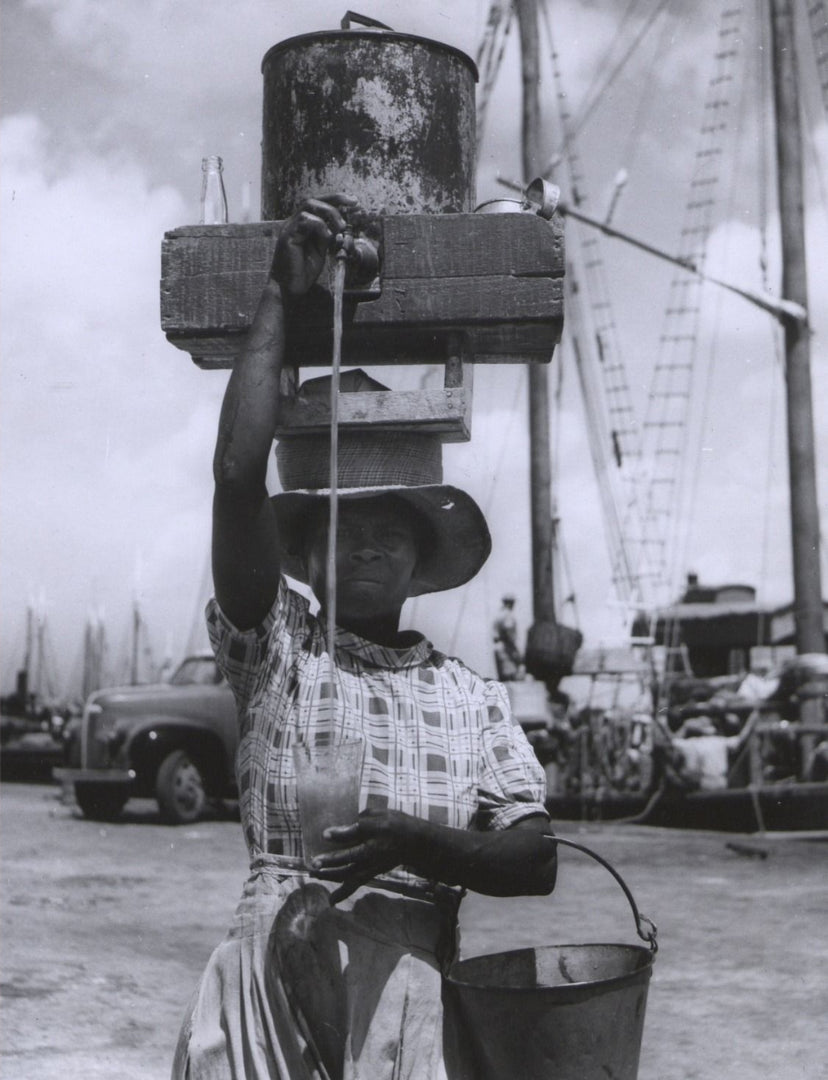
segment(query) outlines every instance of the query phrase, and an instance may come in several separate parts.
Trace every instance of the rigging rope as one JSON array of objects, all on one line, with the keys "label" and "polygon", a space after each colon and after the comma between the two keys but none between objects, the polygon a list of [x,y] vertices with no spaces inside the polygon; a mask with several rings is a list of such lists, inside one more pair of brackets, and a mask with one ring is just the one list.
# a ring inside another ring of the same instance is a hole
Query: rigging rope
[{"label": "rigging rope", "polygon": [[[696,514],[696,507],[701,478],[705,428],[707,424],[720,336],[719,331],[722,324],[723,295],[718,291],[709,334],[710,348],[702,352],[704,367],[702,390],[695,416],[688,406],[688,431],[686,443],[693,453],[689,454],[685,466],[693,459],[694,463],[689,469],[689,491],[686,471],[681,486],[685,493],[684,502],[676,507],[672,537],[669,548],[673,555],[668,567],[668,581],[678,581],[687,565]],[[740,208],[735,206],[736,195],[742,193],[741,176],[748,175],[749,164],[739,167],[741,154],[745,146],[744,134],[748,129],[748,104],[753,98],[751,81],[748,77],[748,63],[753,50],[747,49],[738,102],[738,115],[734,124],[736,148],[733,157],[735,165],[732,171],[728,199],[723,216],[725,220],[738,220]],[[730,229],[723,234],[729,243],[733,237]],[[762,179],[764,171],[760,164],[759,172]],[[704,290],[699,290],[699,299],[704,294]],[[734,36],[740,37],[738,30],[734,30]],[[760,179],[760,189],[764,181]],[[693,421],[695,430],[691,431]]]},{"label": "rigging rope", "polygon": [[[669,554],[686,495],[686,473],[681,466],[686,457],[687,422],[691,406],[701,311],[700,307],[701,279],[680,272],[672,278],[643,425],[644,455],[650,472],[644,507],[643,555],[653,566],[656,597],[664,603],[674,585],[670,575]],[[724,142],[728,132],[731,107],[729,88],[739,53],[741,9],[735,8],[722,12],[715,62],[703,108],[703,122],[680,235],[680,258],[699,272],[703,271],[708,240],[711,232]]]},{"label": "rigging rope", "polygon": [[[510,436],[516,420],[519,415],[519,402],[525,395],[525,385],[527,377],[526,366],[520,365],[515,383],[513,397],[508,412],[508,420],[505,430],[500,434],[498,458],[492,472],[486,496],[482,501],[482,509],[485,518],[490,521],[496,487],[508,448]],[[463,593],[449,640],[450,655],[456,654],[456,645],[472,590],[465,589]],[[487,605],[487,620],[491,621],[491,613]],[[483,575],[487,573],[488,568],[484,566]]]},{"label": "rigging rope", "polygon": [[580,629],[580,625],[574,581],[571,572],[564,533],[563,522],[557,511],[556,493],[560,490],[560,470],[563,423],[562,424],[564,379],[565,367],[561,356],[557,364],[557,376],[553,401],[554,412],[553,437],[553,449],[551,465],[551,484],[553,499],[553,559],[558,556],[559,566],[553,566],[553,581],[566,581],[568,588],[555,591],[565,597],[560,603],[559,614],[563,614],[563,609],[567,603],[571,604],[575,628]]},{"label": "rigging rope", "polygon": [[[576,293],[581,279],[592,316],[592,326],[581,342],[573,341],[589,422],[593,460],[607,528],[613,584],[620,598],[625,602],[642,591],[636,564],[627,556],[625,536],[620,528],[620,503],[629,508],[636,506],[636,489],[640,468],[639,432],[618,334],[601,244],[598,236],[581,234],[579,251],[583,272],[569,276],[568,303],[581,311],[580,325],[588,331]],[[571,117],[566,106],[567,99],[547,6],[542,3],[541,10],[550,56],[561,130],[573,201],[578,204],[586,199],[585,183],[580,168]],[[596,401],[597,385],[586,373],[586,365],[598,369],[606,403],[607,427],[601,425]],[[606,465],[610,446],[618,467],[613,480]],[[586,356],[581,350],[588,345]]]},{"label": "rigging rope", "polygon": [[[821,91],[822,102],[824,109],[828,114],[828,4],[823,0],[815,0],[808,8],[814,57]],[[814,140],[812,126],[805,124],[805,131],[808,150],[813,166],[824,211],[828,215],[828,190],[826,190],[826,180]],[[828,544],[824,530],[820,526],[820,545],[823,573],[828,577]]]},{"label": "rigging rope", "polygon": [[620,160],[627,172],[632,176],[638,157],[639,147],[646,142],[640,134],[648,130],[645,114],[653,105],[652,87],[657,73],[657,67],[663,64],[663,59],[668,47],[668,42],[673,32],[673,27],[669,19],[664,19],[661,31],[655,44],[650,62],[646,69],[638,76],[641,88],[632,118],[629,135]]},{"label": "rigging rope", "polygon": [[[824,0],[818,0],[809,7],[813,56],[817,71],[817,76],[820,86],[823,109],[828,113],[828,6]],[[826,187],[826,177],[821,166],[820,156],[814,138],[814,130],[818,125],[817,118],[811,118],[812,122],[803,124],[804,143],[807,147],[808,153],[824,210],[828,215],[828,191]],[[807,113],[809,102],[807,95],[802,95],[803,105]]]},{"label": "rigging rope", "polygon": [[[773,347],[775,363],[769,372],[770,382],[768,430],[765,487],[765,502],[763,514],[759,578],[760,582],[767,580],[770,569],[770,529],[774,464],[774,443],[776,435],[777,414],[781,384],[778,374],[785,372],[780,327],[773,327]],[[771,291],[768,273],[768,178],[770,161],[769,148],[771,144],[770,131],[770,106],[771,98],[770,73],[767,63],[759,63],[760,98],[760,181],[759,185],[760,265],[762,290],[767,292]],[[770,56],[770,35],[767,20],[762,20],[760,46],[763,56]],[[760,608],[758,624],[758,644],[765,644],[764,611]]]},{"label": "rigging rope", "polygon": [[[636,35],[621,58],[605,76],[602,83],[598,83],[597,79],[587,91],[577,117],[573,120],[570,135],[564,134],[562,142],[553,157],[558,158],[566,153],[569,141],[581,130],[624,69],[648,33],[656,24],[661,13],[670,0],[659,0],[654,12],[648,13]],[[623,17],[621,23],[603,60],[597,67],[598,73],[604,73],[607,69],[612,52],[622,37],[624,27],[631,18],[637,0],[632,0]],[[541,12],[548,26],[548,14],[545,2],[541,1]]]},{"label": "rigging rope", "polygon": [[[477,144],[479,153],[482,142],[489,102],[502,62],[515,14],[511,0],[492,0],[484,36],[477,53],[476,62],[480,71],[480,90],[477,106]],[[496,41],[500,33],[499,47]]]},{"label": "rigging rope", "polygon": [[812,41],[823,103],[825,110],[828,111],[828,8],[823,0],[818,0],[810,5],[808,11],[811,29]]},{"label": "rigging rope", "polygon": [[610,481],[607,459],[608,444],[602,413],[598,405],[593,373],[580,348],[579,331],[583,323],[583,314],[579,299],[579,286],[572,267],[567,270],[570,278],[570,293],[568,299],[568,311],[571,325],[569,336],[581,389],[590,449],[603,512],[613,586],[622,601],[630,600],[630,586],[633,579],[633,571],[628,562],[618,509]]}]

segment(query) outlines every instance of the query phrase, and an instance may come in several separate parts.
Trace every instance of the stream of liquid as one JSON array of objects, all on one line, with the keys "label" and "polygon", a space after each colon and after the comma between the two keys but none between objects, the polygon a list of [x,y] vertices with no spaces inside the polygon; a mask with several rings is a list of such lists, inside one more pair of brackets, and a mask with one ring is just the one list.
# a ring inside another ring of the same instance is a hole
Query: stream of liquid
[{"label": "stream of liquid", "polygon": [[331,391],[330,468],[330,510],[327,556],[326,593],[327,631],[329,657],[332,667],[334,662],[336,615],[336,542],[338,522],[338,413],[343,315],[343,300],[346,266],[345,258],[335,257],[331,260],[331,286],[334,304],[333,315],[333,334]]}]

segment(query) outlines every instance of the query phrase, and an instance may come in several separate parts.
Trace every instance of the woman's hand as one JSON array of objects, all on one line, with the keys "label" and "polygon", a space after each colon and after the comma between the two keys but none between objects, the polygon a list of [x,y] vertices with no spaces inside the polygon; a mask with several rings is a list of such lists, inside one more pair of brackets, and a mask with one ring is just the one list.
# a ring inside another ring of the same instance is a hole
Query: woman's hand
[{"label": "woman's hand", "polygon": [[279,235],[269,275],[289,294],[298,295],[306,293],[317,279],[337,235],[342,234],[347,225],[343,211],[357,208],[356,200],[340,193],[305,201],[297,212],[285,221]]},{"label": "woman's hand", "polygon": [[338,902],[375,877],[405,863],[412,857],[425,822],[399,811],[379,810],[366,810],[361,813],[357,821],[350,825],[329,827],[324,831],[325,838],[342,846],[339,850],[319,855],[312,859],[310,865],[316,876],[328,880],[344,882],[343,886],[332,894],[331,903]]},{"label": "woman's hand", "polygon": [[532,815],[501,831],[482,832],[439,825],[396,811],[373,810],[363,812],[353,825],[331,827],[325,830],[325,837],[341,845],[341,849],[315,857],[310,864],[315,874],[323,879],[344,882],[331,896],[331,903],[338,902],[375,877],[403,864],[421,876],[493,896],[545,895],[553,891],[556,875],[556,846],[550,839],[553,835],[545,815]]}]

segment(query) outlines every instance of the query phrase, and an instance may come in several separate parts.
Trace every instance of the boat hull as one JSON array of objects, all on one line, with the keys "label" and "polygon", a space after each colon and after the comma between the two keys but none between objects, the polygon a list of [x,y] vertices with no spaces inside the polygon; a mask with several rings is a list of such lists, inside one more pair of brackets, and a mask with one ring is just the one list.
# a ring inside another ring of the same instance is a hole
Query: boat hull
[{"label": "boat hull", "polygon": [[547,798],[547,809],[554,820],[618,821],[631,819],[635,823],[655,826],[746,833],[765,831],[797,831],[828,830],[828,782],[800,782],[795,784],[775,784],[756,789],[742,788],[703,792],[666,794],[649,801],[642,795],[615,795],[602,798],[557,795]]}]

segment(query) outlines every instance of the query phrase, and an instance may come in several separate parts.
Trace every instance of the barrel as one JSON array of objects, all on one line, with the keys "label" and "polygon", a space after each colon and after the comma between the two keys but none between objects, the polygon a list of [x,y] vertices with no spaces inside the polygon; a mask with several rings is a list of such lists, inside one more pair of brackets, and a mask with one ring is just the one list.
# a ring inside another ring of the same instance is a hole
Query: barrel
[{"label": "barrel", "polygon": [[262,220],[284,219],[307,197],[337,192],[354,196],[366,211],[385,214],[470,212],[474,207],[476,146],[475,87],[478,72],[472,60],[460,50],[436,41],[389,31],[351,29],[298,35],[273,46],[263,57]]}]

